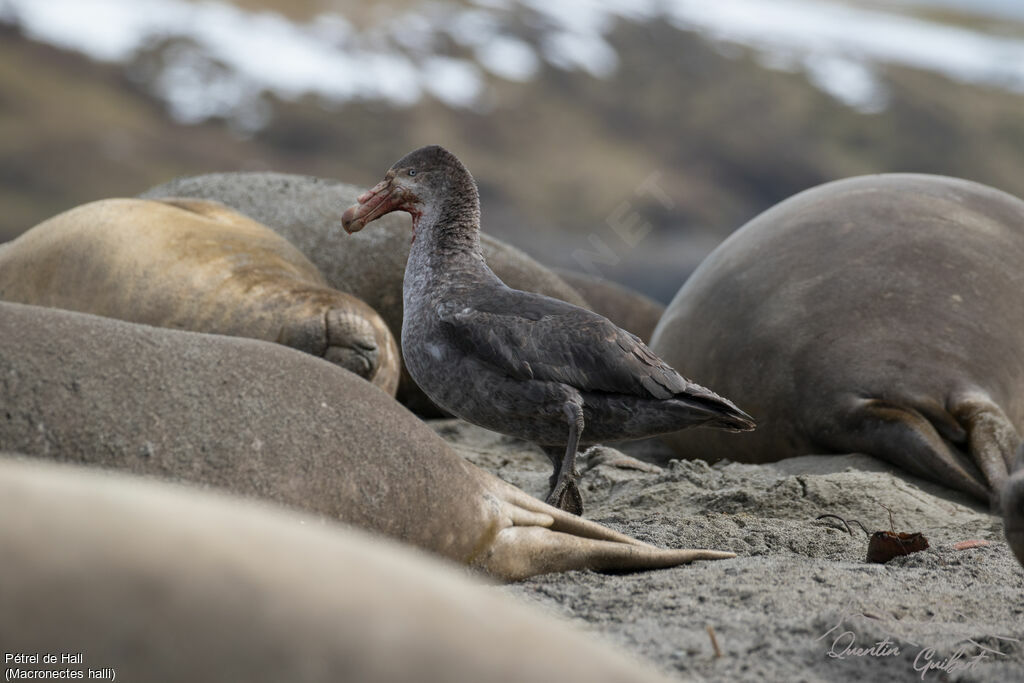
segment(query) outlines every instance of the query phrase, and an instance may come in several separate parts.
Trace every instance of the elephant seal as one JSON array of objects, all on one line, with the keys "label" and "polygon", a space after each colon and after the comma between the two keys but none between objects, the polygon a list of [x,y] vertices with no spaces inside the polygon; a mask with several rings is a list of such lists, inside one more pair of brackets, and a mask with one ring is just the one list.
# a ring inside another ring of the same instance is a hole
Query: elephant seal
[{"label": "elephant seal", "polygon": [[867,453],[911,472],[982,499],[998,496],[1024,427],[1024,285],[1024,201],[981,184],[938,176],[893,174],[851,178],[808,189],[754,218],[713,251],[678,292],[654,334],[651,347],[667,361],[739,402],[758,420],[758,431],[725,437],[712,433],[677,433],[669,441],[682,456],[758,463],[811,453]]},{"label": "elephant seal", "polygon": [[109,199],[82,205],[39,224],[0,249],[0,299],[91,313],[150,325],[276,341],[323,358],[360,375],[394,396],[401,370],[397,342],[380,316],[363,301],[329,287],[312,263],[272,230],[216,202],[185,199],[171,200]]},{"label": "elephant seal", "polygon": [[[322,271],[330,286],[359,298],[381,314],[396,338],[400,338],[403,315],[402,304],[403,275],[410,250],[411,221],[407,215],[393,215],[380,220],[374,231],[348,237],[341,228],[340,215],[366,190],[337,181],[307,176],[266,172],[240,173],[221,173],[179,178],[151,189],[139,196],[148,198],[187,197],[216,200],[270,227],[302,251]],[[587,302],[559,277],[521,251],[487,235],[482,235],[481,240],[486,261],[500,278],[513,288],[544,294],[586,307]],[[418,388],[407,373],[403,372],[397,398],[424,417],[444,415]]]},{"label": "elephant seal", "polygon": [[650,340],[652,334],[665,310],[664,306],[643,294],[614,281],[567,269],[555,268],[554,272],[583,296],[588,303],[590,309],[609,319],[617,326],[632,332],[646,342]]},{"label": "elephant seal", "polygon": [[218,487],[238,494],[266,499],[387,535],[507,580],[577,568],[628,570],[671,566],[697,559],[718,559],[734,555],[709,551],[662,550],[547,505],[463,460],[437,434],[400,404],[352,374],[286,347],[256,340],[155,328],[61,310],[0,302],[0,447],[32,456],[83,463]]},{"label": "elephant seal", "polygon": [[[614,682],[667,681],[648,666],[620,654],[569,626],[497,594],[440,562],[412,550],[334,524],[320,525],[315,518],[206,492],[111,473],[0,457],[0,552],[5,562],[0,577],[0,639],[7,653],[82,652],[84,661],[70,669],[114,669],[118,681],[408,681],[449,682],[556,680]],[[68,663],[7,664],[4,669],[62,670]]]}]

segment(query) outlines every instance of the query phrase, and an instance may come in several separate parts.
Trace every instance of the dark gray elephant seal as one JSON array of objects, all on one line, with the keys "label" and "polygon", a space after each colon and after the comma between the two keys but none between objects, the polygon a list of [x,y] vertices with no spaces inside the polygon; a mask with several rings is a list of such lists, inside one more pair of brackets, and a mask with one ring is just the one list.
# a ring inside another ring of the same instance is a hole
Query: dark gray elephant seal
[{"label": "dark gray elephant seal", "polygon": [[394,396],[401,370],[396,340],[380,316],[362,300],[329,287],[314,265],[290,244],[268,228],[220,204],[195,200],[108,199],[83,205],[45,221],[0,248],[0,296],[2,300],[74,310],[151,325],[275,341],[321,357],[358,374]]},{"label": "dark gray elephant seal", "polygon": [[667,361],[743,404],[758,421],[758,431],[724,437],[714,433],[678,433],[669,440],[681,456],[761,462],[810,453],[867,453],[913,473],[984,499],[1000,493],[1024,424],[1024,201],[986,186],[952,178],[903,174],[859,177],[826,184],[796,195],[750,221],[711,253],[676,295],[655,333],[651,347]]},{"label": "dark gray elephant seal", "polygon": [[[257,173],[221,173],[179,178],[151,189],[140,196],[147,197],[192,197],[219,201],[272,228],[303,252],[322,271],[330,286],[353,295],[368,304],[382,316],[396,338],[400,338],[402,319],[402,282],[410,248],[411,225],[409,216],[396,214],[380,220],[373,230],[350,236],[345,234],[340,223],[341,214],[365,189],[332,180],[300,175],[261,172]],[[498,276],[513,288],[541,293],[579,305],[588,305],[579,294],[552,272],[519,250],[483,234],[481,240],[487,262]],[[397,397],[412,409],[424,415],[441,415],[440,411],[418,388],[404,371]]]},{"label": "dark gray elephant seal", "polygon": [[615,325],[633,333],[648,342],[665,310],[664,306],[643,294],[614,281],[567,269],[555,268],[554,272],[583,296],[588,303],[590,309],[611,320]]},{"label": "dark gray elephant seal", "polygon": [[54,309],[0,302],[0,448],[49,459],[76,462],[214,486],[239,494],[267,499],[387,535],[505,579],[578,568],[627,570],[672,566],[693,560],[732,557],[715,551],[662,550],[547,505],[463,460],[432,430],[400,404],[352,374],[285,347],[256,340],[162,329]]},{"label": "dark gray elephant seal", "polygon": [[214,494],[118,474],[0,457],[0,638],[6,653],[82,652],[82,664],[4,664],[5,670],[113,669],[123,681],[366,682],[586,681],[603,683],[665,680],[650,668],[564,624],[497,594],[440,562],[413,550],[307,516]]}]

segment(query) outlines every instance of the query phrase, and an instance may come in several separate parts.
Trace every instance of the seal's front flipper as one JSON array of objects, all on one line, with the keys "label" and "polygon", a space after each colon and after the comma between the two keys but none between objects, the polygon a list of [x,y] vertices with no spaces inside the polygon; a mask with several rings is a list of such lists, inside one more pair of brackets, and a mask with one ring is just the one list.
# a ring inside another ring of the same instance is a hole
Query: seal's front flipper
[{"label": "seal's front flipper", "polygon": [[857,396],[850,397],[844,413],[844,423],[841,428],[833,428],[834,440],[824,439],[822,444],[838,452],[858,452],[868,454],[891,463],[913,474],[967,493],[979,499],[988,501],[990,492],[983,474],[967,456],[939,433],[958,437],[963,435],[948,421],[935,423],[924,416],[934,411],[922,405],[920,410],[911,404]]},{"label": "seal's front flipper", "polygon": [[366,378],[391,396],[395,396],[401,373],[400,353],[396,340],[385,322],[375,310],[357,298],[343,293],[337,293],[346,300],[335,304],[325,315],[326,341],[325,359],[343,366],[347,363],[355,365],[364,364],[372,367]]},{"label": "seal's front flipper", "polygon": [[393,396],[396,390],[400,373],[399,351],[393,336],[379,315],[363,302],[342,292],[332,292],[333,305],[309,306],[314,312],[304,315],[296,314],[282,325],[275,341],[279,343],[319,357],[346,369],[371,382]]},{"label": "seal's front flipper", "polygon": [[380,364],[383,351],[377,338],[376,331],[371,323],[367,319],[344,308],[332,308],[325,313],[326,348],[323,355],[326,360],[346,368],[367,379],[372,378]]},{"label": "seal's front flipper", "polygon": [[310,316],[298,317],[283,324],[275,342],[312,355],[321,357],[367,380],[372,379],[379,365],[380,351],[369,323],[342,309],[330,309]]}]

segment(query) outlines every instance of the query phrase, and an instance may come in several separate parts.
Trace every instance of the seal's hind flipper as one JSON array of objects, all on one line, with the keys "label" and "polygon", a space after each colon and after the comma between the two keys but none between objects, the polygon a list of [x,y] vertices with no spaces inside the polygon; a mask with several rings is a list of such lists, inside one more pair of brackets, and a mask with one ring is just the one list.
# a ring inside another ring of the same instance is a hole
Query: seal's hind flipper
[{"label": "seal's hind flipper", "polygon": [[512,526],[502,530],[474,565],[501,579],[513,581],[540,574],[581,569],[600,571],[625,572],[668,568],[701,560],[729,559],[736,556],[730,552],[696,549],[664,549],[648,546],[585,538],[536,526]]},{"label": "seal's hind flipper", "polygon": [[1014,453],[1021,444],[1020,436],[1002,409],[985,394],[975,391],[958,393],[950,400],[950,411],[967,431],[969,454],[984,476],[993,498],[997,497],[1005,484],[1013,465]]},{"label": "seal's hind flipper", "polygon": [[498,504],[504,524],[470,564],[502,580],[517,580],[539,574],[580,569],[600,571],[636,571],[667,568],[700,560],[728,559],[736,556],[731,552],[697,549],[662,549],[546,504],[503,481],[498,497],[491,502]]},{"label": "seal's hind flipper", "polygon": [[822,443],[837,452],[860,452],[882,459],[918,476],[962,491],[987,502],[991,496],[985,478],[977,466],[948,439],[942,435],[960,434],[946,419],[935,423],[924,415],[935,412],[926,406],[917,407],[910,402],[897,402],[876,398],[850,396],[842,429],[833,429],[834,439]]}]

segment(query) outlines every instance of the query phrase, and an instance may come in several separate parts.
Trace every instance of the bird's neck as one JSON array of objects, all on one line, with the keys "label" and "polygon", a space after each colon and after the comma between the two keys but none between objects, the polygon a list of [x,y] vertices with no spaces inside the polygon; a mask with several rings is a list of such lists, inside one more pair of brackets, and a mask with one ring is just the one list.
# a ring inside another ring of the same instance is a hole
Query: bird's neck
[{"label": "bird's neck", "polygon": [[489,271],[484,260],[479,233],[480,214],[478,192],[471,178],[463,187],[457,184],[446,195],[444,199],[424,206],[421,214],[414,217],[414,236],[406,271],[406,281],[422,281],[423,285],[442,277],[449,282],[456,281],[465,276],[478,276],[481,271]]}]

